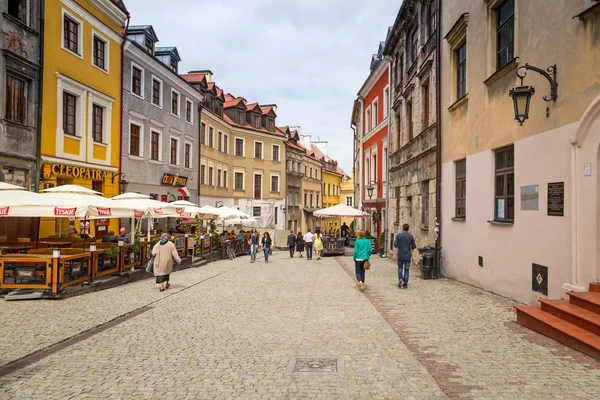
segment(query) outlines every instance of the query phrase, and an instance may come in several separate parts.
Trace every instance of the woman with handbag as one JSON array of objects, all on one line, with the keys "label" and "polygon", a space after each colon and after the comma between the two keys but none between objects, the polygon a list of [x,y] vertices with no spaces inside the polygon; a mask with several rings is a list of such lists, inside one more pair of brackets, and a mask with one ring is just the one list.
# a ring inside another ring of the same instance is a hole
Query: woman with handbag
[{"label": "woman with handbag", "polygon": [[313,246],[316,253],[317,260],[320,260],[320,256],[321,252],[323,249],[323,236],[321,233],[320,229],[317,229],[317,230],[314,236],[314,242]]},{"label": "woman with handbag", "polygon": [[248,241],[250,249],[250,263],[254,263],[256,259],[256,255],[257,249],[259,245],[259,236],[257,230],[253,228],[249,239]]},{"label": "woman with handbag", "polygon": [[302,232],[299,231],[296,238],[296,250],[299,254],[299,258],[303,258],[303,254],[305,249],[305,244]]},{"label": "woman with handbag", "polygon": [[365,233],[362,229],[356,232],[357,238],[354,245],[354,249],[353,258],[355,262],[355,270],[356,276],[361,292],[364,292],[365,270],[370,269],[370,258],[372,250],[372,246],[370,241],[365,238]]},{"label": "woman with handbag", "polygon": [[156,283],[160,285],[160,290],[161,292],[170,287],[169,281],[170,279],[170,274],[173,268],[173,260],[175,260],[179,265],[181,261],[174,243],[170,242],[168,233],[162,233],[160,242],[156,244],[152,250],[152,254],[154,258],[153,267],[153,271],[156,278]]},{"label": "woman with handbag", "polygon": [[270,254],[271,254],[271,249],[272,241],[269,233],[265,232],[262,239],[262,245],[265,257],[265,263],[268,263],[268,259]]}]

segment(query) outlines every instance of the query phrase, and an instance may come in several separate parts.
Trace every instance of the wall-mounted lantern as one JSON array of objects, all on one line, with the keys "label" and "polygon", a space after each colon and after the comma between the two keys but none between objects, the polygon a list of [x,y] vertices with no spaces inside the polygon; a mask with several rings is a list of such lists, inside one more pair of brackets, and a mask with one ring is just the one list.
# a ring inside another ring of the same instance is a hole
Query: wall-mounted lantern
[{"label": "wall-mounted lantern", "polygon": [[[558,96],[557,91],[558,85],[556,81],[556,65],[549,66],[546,71],[528,64],[526,64],[517,70],[516,75],[520,78],[521,82],[520,86],[512,89],[509,92],[509,96],[513,98],[515,118],[520,124],[522,126],[524,121],[529,118],[530,101],[535,91],[534,86],[525,86],[523,83],[523,79],[527,76],[526,72],[520,72],[522,69],[535,71],[547,78],[550,83],[550,95],[543,98],[547,102],[556,100]],[[549,115],[549,108],[547,107],[546,112],[548,118]]]}]

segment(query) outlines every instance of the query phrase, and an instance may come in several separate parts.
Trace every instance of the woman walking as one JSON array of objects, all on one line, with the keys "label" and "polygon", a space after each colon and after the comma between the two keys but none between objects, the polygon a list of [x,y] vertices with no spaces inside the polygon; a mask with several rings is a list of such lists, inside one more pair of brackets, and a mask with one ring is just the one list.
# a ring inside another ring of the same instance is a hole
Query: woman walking
[{"label": "woman walking", "polygon": [[354,249],[353,258],[355,262],[355,270],[356,276],[361,292],[364,292],[365,272],[364,266],[365,262],[370,260],[371,252],[372,251],[371,242],[365,238],[365,232],[361,230],[356,231],[357,239],[354,245]]},{"label": "woman walking", "polygon": [[263,237],[262,240],[262,245],[264,253],[265,259],[265,263],[268,263],[268,258],[270,254],[272,241],[269,233],[265,232]]},{"label": "woman walking", "polygon": [[314,249],[316,253],[317,260],[320,260],[320,256],[321,252],[323,249],[323,237],[321,233],[320,229],[317,229],[316,233],[314,236]]},{"label": "woman walking", "polygon": [[296,250],[299,254],[299,258],[303,258],[303,255],[305,247],[304,239],[302,234],[303,233],[299,231],[296,238]]},{"label": "woman walking", "polygon": [[173,268],[173,259],[179,265],[181,261],[174,243],[170,242],[168,233],[163,233],[161,236],[160,242],[156,244],[152,250],[152,254],[154,257],[154,274],[156,277],[156,283],[160,285],[160,290],[161,292],[170,287],[169,281],[170,279],[170,274]]},{"label": "woman walking", "polygon": [[259,236],[257,231],[254,227],[251,232],[250,239],[249,238],[250,250],[250,259],[251,257],[250,263],[254,263],[256,259],[256,255],[257,249],[259,245]]}]

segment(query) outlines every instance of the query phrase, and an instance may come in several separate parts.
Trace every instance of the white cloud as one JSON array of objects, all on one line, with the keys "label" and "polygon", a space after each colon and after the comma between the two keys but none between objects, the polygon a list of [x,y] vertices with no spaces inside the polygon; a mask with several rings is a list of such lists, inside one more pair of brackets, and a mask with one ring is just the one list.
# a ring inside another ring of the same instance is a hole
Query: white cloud
[{"label": "white cloud", "polygon": [[278,106],[278,125],[301,125],[303,133],[329,142],[329,154],[350,174],[352,166],[352,133],[350,122],[353,101],[360,87],[368,75],[371,57],[393,23],[402,1],[388,0],[239,0],[125,0],[134,25],[148,24],[153,25],[159,39],[159,46],[177,46],[182,59],[179,70],[209,69],[213,71],[216,83],[227,92],[266,104],[275,102]]}]

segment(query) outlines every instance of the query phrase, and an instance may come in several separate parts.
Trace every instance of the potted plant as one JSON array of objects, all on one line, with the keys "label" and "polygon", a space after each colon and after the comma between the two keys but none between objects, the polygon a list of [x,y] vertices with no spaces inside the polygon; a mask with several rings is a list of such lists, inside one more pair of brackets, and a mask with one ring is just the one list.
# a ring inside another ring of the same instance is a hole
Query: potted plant
[{"label": "potted plant", "polygon": [[104,252],[105,256],[105,264],[107,263],[113,265],[111,266],[116,266],[117,264],[116,260],[118,255],[120,252],[120,248],[116,246],[112,246],[107,248],[106,248]]},{"label": "potted plant", "polygon": [[385,252],[385,234],[383,231],[380,235],[379,239],[380,245],[380,255],[382,258]]},{"label": "potted plant", "polygon": [[369,240],[371,243],[373,251],[374,251],[375,247],[375,239],[371,232],[368,230],[366,230],[365,233],[365,238]]},{"label": "potted plant", "polygon": [[131,251],[132,249],[133,253],[139,254],[142,248],[143,248],[143,244],[141,241],[137,240],[131,245]]}]

